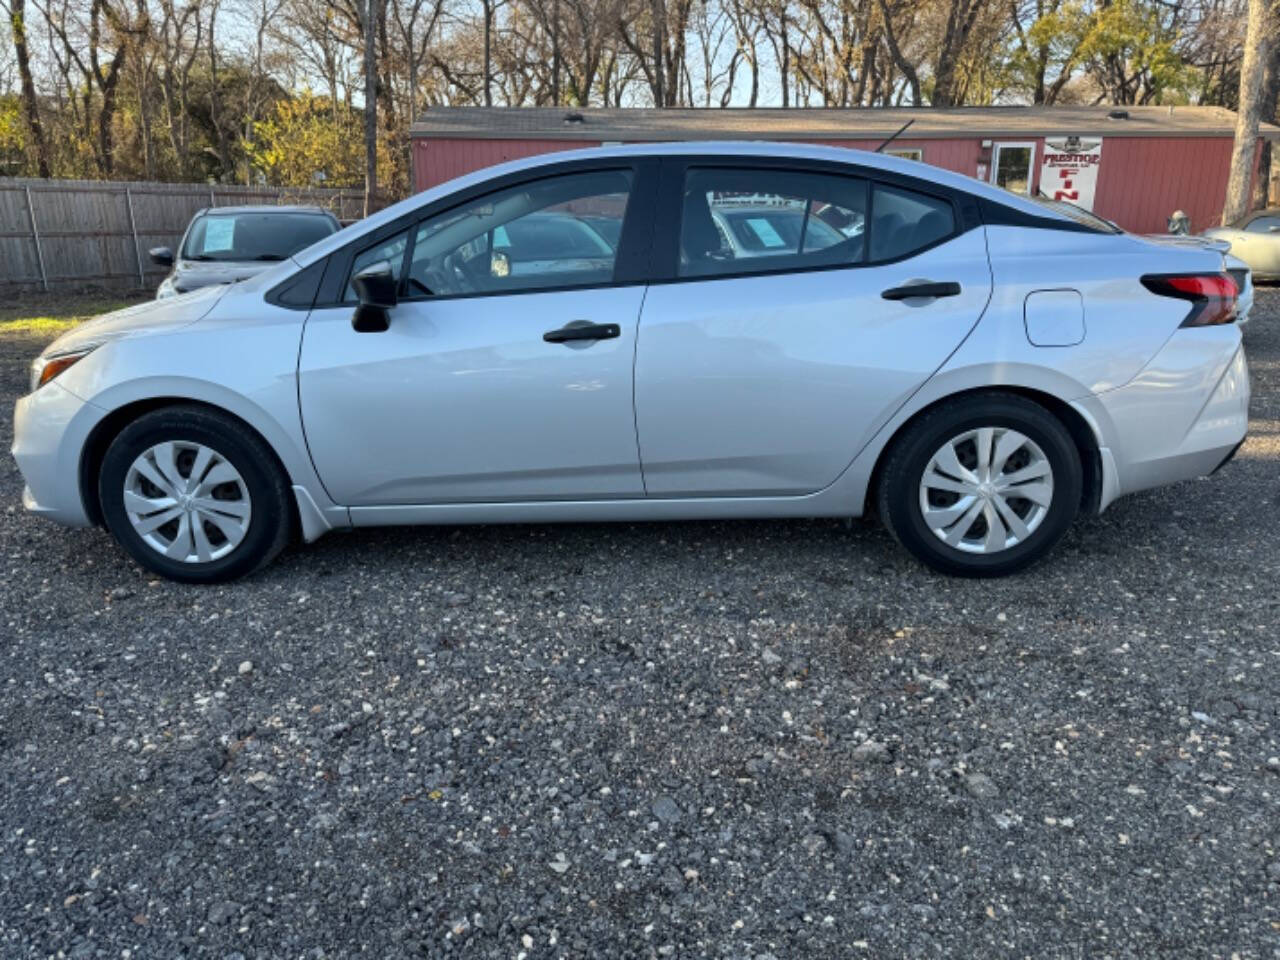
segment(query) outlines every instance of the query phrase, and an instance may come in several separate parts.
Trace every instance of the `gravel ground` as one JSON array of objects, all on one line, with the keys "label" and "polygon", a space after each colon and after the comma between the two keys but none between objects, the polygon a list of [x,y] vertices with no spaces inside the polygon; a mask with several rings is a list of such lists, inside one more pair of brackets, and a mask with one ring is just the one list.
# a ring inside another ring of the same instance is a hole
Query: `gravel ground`
[{"label": "gravel ground", "polygon": [[[0,461],[0,956],[260,958],[465,955],[503,957],[1280,956],[1280,483],[1280,291],[1265,290],[1248,334],[1255,390],[1252,435],[1237,460],[1215,478],[1121,500],[1102,518],[1080,523],[1049,560],[1028,574],[992,583],[944,579],[914,564],[874,522],[759,522],[424,529],[333,535],[235,586],[197,589],[153,580],[131,565],[102,531],[69,531],[23,515],[14,463]],[[0,335],[0,442],[9,447],[12,406],[39,341]]]}]

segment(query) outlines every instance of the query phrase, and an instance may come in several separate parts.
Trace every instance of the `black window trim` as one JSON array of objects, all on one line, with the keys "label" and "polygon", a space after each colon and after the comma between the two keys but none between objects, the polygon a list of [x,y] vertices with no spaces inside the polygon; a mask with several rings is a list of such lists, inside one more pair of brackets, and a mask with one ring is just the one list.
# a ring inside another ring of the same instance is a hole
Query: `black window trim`
[{"label": "black window trim", "polygon": [[[860,270],[891,265],[916,257],[981,225],[976,198],[970,194],[915,177],[852,163],[801,158],[710,154],[664,157],[661,181],[661,202],[655,232],[654,268],[649,282],[654,284],[687,283],[844,270]],[[866,235],[864,255],[860,261],[830,264],[798,265],[702,275],[680,276],[679,271],[679,250],[685,177],[690,169],[761,170],[839,176],[864,180],[867,186]],[[874,198],[876,184],[908,190],[948,202],[953,210],[953,230],[932,243],[895,258],[873,261],[869,259]]]},{"label": "black window trim", "polygon": [[[865,166],[852,157],[849,161],[798,157],[733,154],[644,154],[547,163],[486,180],[417,208],[325,256],[323,274],[312,307],[292,306],[287,309],[314,309],[350,306],[343,299],[353,256],[426,219],[492,192],[547,178],[579,172],[632,170],[634,178],[612,282],[597,284],[441,295],[419,301],[547,293],[653,284],[704,282],[731,278],[852,269],[891,265],[907,260],[982,225],[1002,225],[1096,234],[1096,229],[1068,219],[1033,214],[980,195],[914,175]],[[686,277],[678,276],[679,236],[685,171],[691,167],[705,167],[780,170],[863,178],[868,184],[869,205],[875,183],[902,188],[950,201],[955,212],[955,230],[935,243],[891,260],[831,264]],[[266,295],[271,299],[297,276],[292,274]]]},{"label": "black window trim", "polygon": [[615,260],[614,275],[610,281],[592,284],[570,284],[519,289],[401,297],[404,303],[484,298],[644,285],[649,266],[648,248],[652,246],[658,172],[657,158],[640,156],[566,161],[542,165],[483,181],[415,209],[334,251],[328,255],[323,279],[312,309],[349,307],[354,304],[344,299],[351,266],[356,256],[404,231],[410,231],[405,247],[399,290],[404,291],[408,279],[403,266],[410,261],[418,224],[490,194],[543,180],[572,174],[623,171],[629,172],[633,178]]}]

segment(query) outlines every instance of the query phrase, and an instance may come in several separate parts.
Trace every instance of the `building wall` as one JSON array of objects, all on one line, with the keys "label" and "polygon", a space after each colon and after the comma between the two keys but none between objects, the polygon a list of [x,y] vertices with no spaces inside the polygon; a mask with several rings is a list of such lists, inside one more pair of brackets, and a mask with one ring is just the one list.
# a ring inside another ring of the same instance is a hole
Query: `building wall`
[{"label": "building wall", "polygon": [[[1232,138],[1224,136],[1186,137],[1104,137],[1093,211],[1129,230],[1141,233],[1165,232],[1169,215],[1178,208],[1189,214],[1194,232],[1219,224],[1232,152]],[[415,187],[422,190],[471,171],[509,160],[551,152],[599,145],[599,141],[530,140],[420,139],[414,141]],[[924,162],[968,176],[975,176],[980,163],[990,164],[990,150],[983,150],[980,138],[895,140],[894,148],[922,148]],[[880,140],[854,141],[817,141],[829,146],[873,150]],[[1036,137],[1036,159],[1033,171],[1033,190],[1039,187],[1039,168],[1044,152],[1044,137]]]},{"label": "building wall", "polygon": [[550,152],[599,146],[601,141],[586,141],[503,139],[414,139],[413,144],[413,176],[416,191],[421,191],[476,170],[508,161]]}]

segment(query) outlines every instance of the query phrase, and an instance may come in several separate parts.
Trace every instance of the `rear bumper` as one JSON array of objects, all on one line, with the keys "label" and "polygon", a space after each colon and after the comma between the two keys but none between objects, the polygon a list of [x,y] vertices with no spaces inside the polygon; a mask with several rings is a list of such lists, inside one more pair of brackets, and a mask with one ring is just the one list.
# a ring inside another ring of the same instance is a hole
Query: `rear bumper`
[{"label": "rear bumper", "polygon": [[1114,475],[1106,482],[1101,508],[1120,495],[1210,474],[1225,464],[1243,442],[1247,432],[1250,388],[1247,364],[1238,329],[1233,324],[1218,328],[1179,330],[1144,370],[1127,385],[1080,401],[1076,406],[1096,424],[1104,448],[1113,465]]}]

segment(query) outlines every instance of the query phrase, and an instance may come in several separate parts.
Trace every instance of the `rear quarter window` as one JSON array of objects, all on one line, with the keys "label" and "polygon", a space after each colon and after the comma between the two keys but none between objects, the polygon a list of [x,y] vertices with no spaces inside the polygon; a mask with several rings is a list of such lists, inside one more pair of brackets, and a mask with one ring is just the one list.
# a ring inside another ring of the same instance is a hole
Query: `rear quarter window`
[{"label": "rear quarter window", "polygon": [[875,183],[872,198],[872,218],[870,236],[870,261],[875,262],[900,259],[928,247],[953,234],[956,228],[954,209],[949,201],[907,189]]}]

